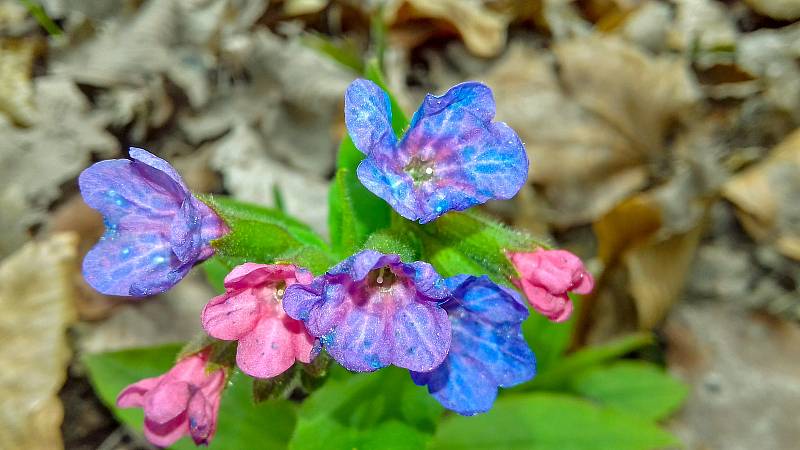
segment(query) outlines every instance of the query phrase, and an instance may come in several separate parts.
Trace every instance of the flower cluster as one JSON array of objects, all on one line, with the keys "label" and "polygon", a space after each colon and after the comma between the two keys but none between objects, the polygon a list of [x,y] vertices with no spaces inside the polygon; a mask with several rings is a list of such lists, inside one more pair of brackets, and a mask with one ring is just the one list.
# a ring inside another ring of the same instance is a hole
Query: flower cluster
[{"label": "flower cluster", "polygon": [[[403,261],[399,255],[366,249],[357,252],[315,277],[308,270],[288,262],[259,263],[247,262],[233,268],[224,279],[225,292],[209,301],[200,315],[203,329],[216,340],[199,352],[186,356],[164,375],[139,381],[123,390],[116,403],[121,407],[141,407],[145,411],[145,435],[154,445],[167,446],[188,433],[197,444],[207,444],[214,435],[218,410],[226,377],[234,362],[212,360],[214,346],[223,341],[236,341],[235,364],[249,376],[267,379],[277,377],[297,364],[310,364],[323,349],[342,366],[354,372],[372,372],[391,365],[407,369],[411,379],[447,408],[465,416],[489,411],[500,389],[529,381],[536,373],[535,357],[522,335],[521,325],[530,312],[519,293],[487,277],[462,274],[445,278],[427,261]],[[371,192],[388,202],[400,216],[425,225],[448,211],[461,210],[492,200],[512,198],[527,180],[528,159],[517,134],[504,123],[494,122],[495,106],[490,88],[476,82],[459,84],[440,97],[427,95],[400,141],[393,133],[389,97],[374,82],[356,79],[345,95],[345,121],[354,145],[365,155],[356,172],[360,181]],[[105,216],[107,233],[84,259],[84,276],[92,286],[105,294],[143,296],[162,292],[177,283],[197,263],[212,256],[219,239],[235,231],[227,217],[192,195],[173,167],[144,150],[130,149],[131,160],[100,161],[80,175],[80,189],[87,203]],[[594,282],[577,257],[561,250],[508,251],[508,264],[518,272],[505,281],[523,291],[532,308],[556,322],[566,320],[573,309],[567,292],[589,293]]]}]

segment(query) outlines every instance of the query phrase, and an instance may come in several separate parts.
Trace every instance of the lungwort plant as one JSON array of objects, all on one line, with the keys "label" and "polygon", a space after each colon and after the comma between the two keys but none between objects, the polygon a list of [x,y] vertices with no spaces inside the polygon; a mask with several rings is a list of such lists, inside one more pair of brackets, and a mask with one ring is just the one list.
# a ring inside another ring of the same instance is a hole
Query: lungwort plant
[{"label": "lungwort plant", "polygon": [[85,360],[97,391],[119,417],[157,446],[268,449],[396,449],[400,448],[485,449],[647,449],[675,445],[675,439],[655,424],[679,407],[686,390],[654,364],[617,358],[650,344],[649,336],[637,336],[565,355],[572,331],[573,294],[587,294],[595,283],[579,259],[472,210],[477,204],[512,198],[526,182],[529,166],[525,150],[515,131],[494,119],[495,106],[491,88],[476,82],[461,83],[440,96],[428,95],[409,122],[382,83],[373,66],[365,79],[354,80],[345,94],[345,120],[349,134],[340,146],[336,173],[329,192],[330,242],[284,212],[219,196],[193,195],[170,164],[141,149],[130,149],[130,159],[101,161],[82,173],[79,186],[86,202],[105,216],[106,233],[83,261],[84,278],[96,289],[105,294],[142,297],[169,290],[199,263],[220,294],[208,301],[199,319],[206,336],[182,347],[171,346],[86,356]]}]

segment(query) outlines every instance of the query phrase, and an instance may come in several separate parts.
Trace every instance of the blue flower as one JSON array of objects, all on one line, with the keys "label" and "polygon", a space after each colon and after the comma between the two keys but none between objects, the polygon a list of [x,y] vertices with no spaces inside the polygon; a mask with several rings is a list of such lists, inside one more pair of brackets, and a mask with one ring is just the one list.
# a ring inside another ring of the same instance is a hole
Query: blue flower
[{"label": "blue flower", "polygon": [[372,250],[365,250],[350,257],[307,285],[295,284],[287,287],[283,299],[284,311],[292,318],[303,321],[311,335],[320,338],[321,344],[336,361],[349,370],[363,372],[376,370],[391,364],[412,370],[427,371],[437,367],[444,359],[449,348],[451,332],[447,314],[438,304],[450,297],[444,281],[427,262],[403,263],[398,255],[385,255]]},{"label": "blue flower", "polygon": [[131,160],[123,159],[109,160],[98,162],[82,172],[79,178],[81,194],[88,205],[103,214],[106,226],[105,234],[83,260],[83,274],[88,283],[98,291],[108,295],[145,296],[165,291],[181,280],[194,264],[214,255],[209,241],[219,238],[228,231],[225,224],[210,208],[192,195],[178,173],[165,161],[142,149],[130,148]]},{"label": "blue flower", "polygon": [[408,219],[426,223],[451,210],[461,210],[495,199],[509,199],[519,191],[527,179],[528,161],[524,147],[516,133],[504,123],[492,121],[495,114],[495,104],[490,88],[478,82],[469,82],[456,85],[440,97],[428,94],[412,119],[409,130],[398,143],[391,126],[391,108],[387,94],[371,81],[358,79],[348,87],[345,97],[345,120],[350,135],[356,147],[367,156],[358,166],[357,175],[366,188],[388,202],[399,214]]},{"label": "blue flower", "polygon": [[429,392],[445,407],[463,415],[473,415],[488,411],[493,404],[499,387],[509,387],[528,381],[536,374],[535,356],[522,336],[520,325],[528,315],[528,310],[515,291],[496,285],[485,276],[479,277],[460,275],[446,279],[446,285],[452,292],[453,299],[443,305],[448,314],[452,330],[452,339],[448,356],[440,366],[429,372],[411,372],[412,378],[417,385],[427,385]]}]

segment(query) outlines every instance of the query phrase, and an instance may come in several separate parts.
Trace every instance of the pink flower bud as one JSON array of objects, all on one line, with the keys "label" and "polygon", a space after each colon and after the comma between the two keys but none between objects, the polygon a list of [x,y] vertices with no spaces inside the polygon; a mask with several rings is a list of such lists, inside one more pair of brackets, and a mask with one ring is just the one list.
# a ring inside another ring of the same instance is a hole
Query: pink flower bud
[{"label": "pink flower bud", "polygon": [[555,322],[561,322],[567,320],[572,313],[573,307],[568,296],[568,292],[573,292],[579,294],[589,294],[594,286],[594,281],[579,258],[570,252],[562,250],[544,250],[540,249],[533,252],[510,252],[506,254],[521,277],[510,280],[524,292],[529,302],[536,311]]},{"label": "pink flower bud", "polygon": [[117,398],[117,406],[121,408],[142,407],[145,415],[144,428],[145,437],[153,444],[160,447],[170,446],[183,436],[189,434],[197,445],[209,444],[216,430],[216,421],[225,380],[225,374],[222,368],[207,373],[206,366],[210,351],[206,350],[200,353],[189,356],[181,360],[165,374],[158,377],[144,379],[125,388]]}]

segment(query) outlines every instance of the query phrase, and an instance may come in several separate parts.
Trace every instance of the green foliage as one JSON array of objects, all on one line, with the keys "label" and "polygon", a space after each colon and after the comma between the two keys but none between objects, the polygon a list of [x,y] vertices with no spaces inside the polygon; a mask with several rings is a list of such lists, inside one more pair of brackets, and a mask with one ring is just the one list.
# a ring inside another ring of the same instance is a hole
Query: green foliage
[{"label": "green foliage", "polygon": [[569,387],[575,393],[617,410],[630,413],[639,417],[654,420],[664,419],[681,405],[687,394],[687,387],[668,375],[660,368],[652,364],[640,361],[624,361],[601,367],[594,367],[577,375],[570,380]]},{"label": "green foliage", "polygon": [[429,448],[455,450],[541,450],[646,450],[676,445],[676,439],[649,421],[609,409],[595,406],[588,402],[568,395],[549,393],[531,393],[499,399],[489,413],[473,417],[450,416],[442,422]]},{"label": "green foliage", "polygon": [[391,228],[378,231],[369,236],[363,247],[365,249],[370,249],[385,253],[394,253],[399,255],[403,261],[414,261],[422,259],[422,245],[420,240],[416,234],[409,230],[404,228]]},{"label": "green foliage", "polygon": [[[220,408],[217,433],[211,444],[210,449],[230,450],[246,448],[256,450],[277,450],[286,448],[296,422],[295,406],[286,401],[272,400],[255,406],[251,397],[251,379],[237,372],[232,378],[224,392]],[[112,411],[117,418],[131,428],[142,432],[143,414],[140,408],[120,409],[115,406],[116,395],[126,386],[142,379],[163,374],[173,365],[175,356],[180,349],[180,344],[89,355],[83,358],[93,385],[102,400]],[[170,448],[177,449],[195,449],[193,442],[187,438],[183,438]]]},{"label": "green foliage", "polygon": [[210,284],[218,294],[225,293],[224,279],[233,267],[220,258],[218,257],[212,257],[204,262],[201,267],[203,268],[206,278]]},{"label": "green foliage", "polygon": [[487,274],[497,282],[507,283],[508,278],[515,275],[515,270],[504,254],[509,250],[527,250],[544,245],[526,234],[512,229],[479,213],[471,212],[451,212],[426,225],[415,225],[417,231],[422,239],[426,255],[445,277],[463,273],[478,275]]},{"label": "green foliage", "polygon": [[327,244],[316,233],[303,223],[277,210],[247,203],[220,196],[203,196],[199,197],[224,219],[232,231],[213,243],[218,261],[229,267],[245,262],[272,263],[280,261],[291,262],[308,268],[315,273],[323,272],[334,262]]},{"label": "green foliage", "polygon": [[426,388],[413,385],[407,371],[392,366],[374,373],[353,375],[337,367],[323,386],[306,399],[299,412],[298,425],[289,447],[293,449],[324,449],[328,450],[362,448],[419,448],[433,432],[443,408],[427,393]]},{"label": "green foliage", "polygon": [[569,320],[559,323],[552,322],[544,316],[532,310],[530,316],[522,323],[522,332],[528,344],[536,355],[537,369],[540,374],[546,373],[561,360],[571,342],[580,303],[580,296],[571,296],[575,311]]},{"label": "green foliage", "polygon": [[546,372],[541,372],[530,382],[516,389],[562,390],[567,388],[571,376],[585,370],[605,363],[648,345],[652,344],[653,340],[652,335],[645,333],[638,333],[605,344],[587,347],[579,350],[554,363]]},{"label": "green foliage", "polygon": [[365,241],[372,232],[388,227],[390,223],[390,209],[385,202],[364,188],[354,172],[346,168],[339,168],[330,190],[330,207],[329,224],[334,250],[340,257],[344,258],[355,252]]}]

